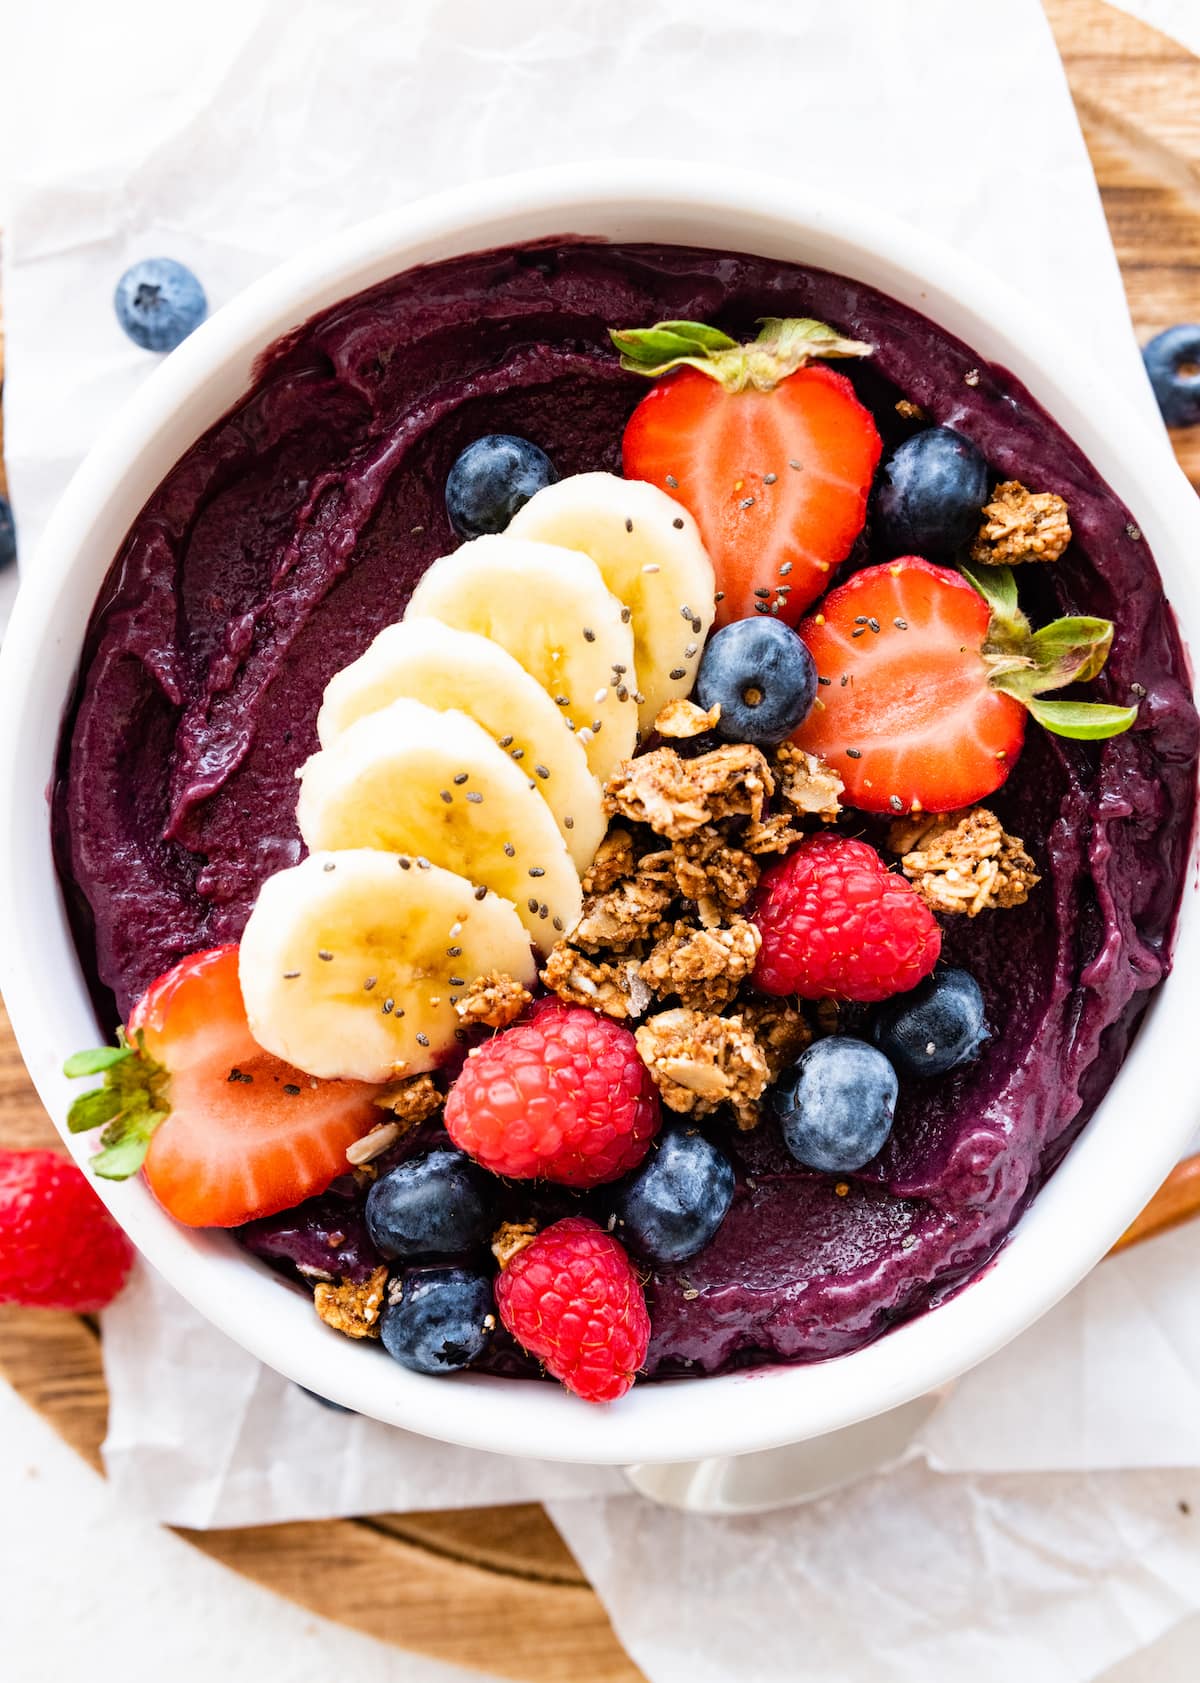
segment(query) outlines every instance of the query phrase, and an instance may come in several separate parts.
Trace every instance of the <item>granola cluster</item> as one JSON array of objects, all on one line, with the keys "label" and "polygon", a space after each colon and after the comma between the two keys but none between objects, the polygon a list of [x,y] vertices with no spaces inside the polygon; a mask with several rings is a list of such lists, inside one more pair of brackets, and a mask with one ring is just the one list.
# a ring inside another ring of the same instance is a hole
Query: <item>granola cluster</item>
[{"label": "granola cluster", "polygon": [[314,1289],[314,1303],[318,1316],[335,1330],[349,1337],[359,1339],[379,1336],[378,1320],[384,1304],[388,1273],[387,1266],[380,1266],[362,1283],[346,1279],[336,1282],[319,1282]]},{"label": "granola cluster", "polygon": [[1025,903],[1031,888],[1040,880],[1020,838],[1008,835],[991,810],[981,807],[938,816],[924,815],[898,820],[890,827],[888,841],[891,851],[900,854],[901,869],[934,912],[963,913],[972,918],[985,909],[1013,907]]},{"label": "granola cluster", "polygon": [[970,551],[972,561],[987,565],[1016,565],[1028,562],[1053,562],[1061,557],[1072,538],[1067,504],[1063,498],[1051,492],[1032,493],[1017,481],[1007,481],[996,486],[991,499],[983,508],[983,521]]},{"label": "granola cluster", "polygon": [[494,970],[480,976],[454,1001],[454,1008],[461,1022],[466,1026],[480,1025],[500,1029],[512,1024],[530,1002],[532,997],[528,990],[512,977]]}]

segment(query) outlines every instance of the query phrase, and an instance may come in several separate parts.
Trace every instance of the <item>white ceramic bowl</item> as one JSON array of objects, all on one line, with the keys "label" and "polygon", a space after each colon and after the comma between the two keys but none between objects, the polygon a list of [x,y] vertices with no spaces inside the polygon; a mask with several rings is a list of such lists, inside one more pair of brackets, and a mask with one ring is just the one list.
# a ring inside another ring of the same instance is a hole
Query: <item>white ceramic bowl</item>
[{"label": "white ceramic bowl", "polygon": [[[59,1070],[65,1053],[95,1041],[97,1030],[66,922],[50,851],[47,799],[59,728],[93,599],[124,534],[152,489],[189,445],[245,392],[257,354],[314,312],[408,267],[486,248],[561,234],[706,245],[821,266],[874,284],[1013,371],[1063,426],[1137,516],[1157,560],[1185,633],[1200,631],[1200,506],[1158,435],[1142,425],[1025,303],[948,249],[880,215],[756,176],[632,164],[547,171],[463,188],[382,216],[277,269],[218,313],[157,369],[112,423],[73,479],[31,561],[0,659],[0,981],[27,1064],[52,1117],[62,1120],[72,1092]],[[638,1387],[617,1406],[595,1410],[554,1387],[470,1376],[440,1381],[412,1374],[324,1328],[306,1299],[221,1237],[175,1226],[139,1182],[98,1184],[102,1196],[145,1256],[214,1324],[289,1378],[370,1416],[446,1440],[494,1451],[599,1463],[673,1461],[762,1449],[828,1432],[901,1404],[976,1364],[1044,1313],[1096,1263],[1169,1171],[1196,1124],[1190,1060],[1200,976],[1200,912],[1190,871],[1175,950],[1175,969],[1099,1111],[995,1261],[967,1291],[860,1351],[823,1363]],[[89,1141],[66,1140],[82,1163]]]}]

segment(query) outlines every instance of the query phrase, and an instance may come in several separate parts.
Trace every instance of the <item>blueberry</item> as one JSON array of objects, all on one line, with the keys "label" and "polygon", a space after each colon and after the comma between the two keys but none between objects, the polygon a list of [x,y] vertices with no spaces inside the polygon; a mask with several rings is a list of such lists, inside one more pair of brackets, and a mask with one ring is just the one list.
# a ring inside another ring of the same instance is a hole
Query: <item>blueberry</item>
[{"label": "blueberry", "polygon": [[962,969],[947,969],[926,979],[913,990],[892,1000],[877,1013],[874,1029],[875,1043],[903,1074],[918,1076],[940,1075],[975,1058],[989,1036],[981,990],[973,977]]},{"label": "blueberry", "polygon": [[206,318],[207,301],[201,284],[188,268],[170,258],[150,258],[135,263],[119,278],[114,295],[114,305],[119,322],[126,333],[138,346],[149,351],[168,352],[176,348]]},{"label": "blueberry", "polygon": [[489,1234],[488,1177],[472,1160],[455,1150],[439,1149],[399,1164],[371,1186],[365,1208],[368,1231],[375,1246],[385,1258],[405,1258],[460,1254],[480,1244]]},{"label": "blueberry", "polygon": [[749,619],[732,622],[715,633],[707,644],[699,667],[693,698],[705,710],[719,702],[722,711],[716,732],[725,739],[766,747],[781,743],[801,724],[811,710],[817,689],[817,673],[813,659],[801,637],[783,622],[773,619]]},{"label": "blueberry", "polygon": [[492,1284],[487,1275],[459,1268],[410,1271],[403,1276],[399,1298],[388,1302],[381,1315],[380,1334],[385,1349],[399,1364],[421,1373],[438,1375],[463,1369],[476,1360],[488,1345],[496,1324]]},{"label": "blueberry", "polygon": [[15,527],[10,503],[5,496],[0,495],[0,571],[16,562],[17,553]]},{"label": "blueberry", "polygon": [[465,448],[454,462],[447,479],[445,495],[447,512],[454,528],[465,538],[503,532],[516,512],[539,491],[559,478],[550,458],[537,445],[515,435],[493,434],[479,438]]},{"label": "blueberry", "polygon": [[1200,324],[1182,324],[1170,328],[1151,339],[1143,349],[1143,361],[1165,422],[1174,427],[1200,424]]},{"label": "blueberry", "polygon": [[352,1414],[357,1412],[324,1396],[317,1392],[302,1386],[296,1386],[302,1393],[318,1404],[331,1411]]},{"label": "blueberry", "polygon": [[676,1127],[661,1136],[658,1146],[634,1178],[621,1188],[615,1200],[616,1230],[637,1254],[654,1262],[675,1263],[695,1255],[711,1241],[728,1212],[734,1194],[734,1172],[727,1158],[700,1134]]},{"label": "blueberry", "polygon": [[784,1141],[791,1155],[804,1166],[827,1172],[856,1171],[878,1154],[890,1133],[899,1089],[895,1071],[881,1051],[856,1038],[837,1036],[816,1041],[801,1056],[771,1094],[771,1106],[780,1123]]},{"label": "blueberry", "polygon": [[902,443],[884,465],[876,501],[877,520],[894,554],[912,553],[925,557],[950,555],[970,540],[980,522],[980,510],[988,498],[989,474],[985,459],[970,440],[949,428],[926,428]]}]

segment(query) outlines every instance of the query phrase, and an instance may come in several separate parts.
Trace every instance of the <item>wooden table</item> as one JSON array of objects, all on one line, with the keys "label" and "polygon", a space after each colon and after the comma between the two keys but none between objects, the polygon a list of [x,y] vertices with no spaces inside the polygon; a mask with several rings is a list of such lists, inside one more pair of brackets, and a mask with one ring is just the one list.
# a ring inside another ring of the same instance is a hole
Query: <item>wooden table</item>
[{"label": "wooden table", "polygon": [[[404,1648],[533,1683],[634,1683],[641,1675],[621,1650],[599,1601],[539,1505],[355,1519],[183,1534],[195,1547],[297,1603]],[[1200,318],[1200,62],[1165,37],[1096,0],[1046,0],[1101,188],[1139,339],[1173,323]],[[0,1372],[97,1468],[107,1408],[96,1329],[89,1319],[0,1309]],[[0,1144],[22,1147],[53,1143],[56,1137],[28,1082],[6,1023],[0,1013]],[[1200,1163],[1177,1172],[1129,1237],[1140,1237],[1192,1214],[1200,1204]],[[1193,482],[1200,490],[1200,430],[1177,434],[1173,442]]]}]

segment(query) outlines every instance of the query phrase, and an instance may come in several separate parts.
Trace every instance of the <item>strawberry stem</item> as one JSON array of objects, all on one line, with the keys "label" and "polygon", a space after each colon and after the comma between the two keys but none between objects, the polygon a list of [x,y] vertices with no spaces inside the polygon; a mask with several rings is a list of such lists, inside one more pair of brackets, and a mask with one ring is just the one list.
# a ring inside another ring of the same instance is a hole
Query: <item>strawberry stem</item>
[{"label": "strawberry stem", "polygon": [[92,1172],[106,1179],[123,1180],[139,1172],[154,1133],[170,1111],[164,1094],[169,1072],[145,1053],[143,1037],[139,1032],[136,1046],[129,1042],[123,1029],[118,1029],[117,1045],[78,1052],[66,1060],[63,1073],[72,1080],[101,1073],[102,1084],[77,1098],[68,1110],[67,1127],[72,1134],[103,1128],[98,1152],[91,1159]]},{"label": "strawberry stem", "polygon": [[610,330],[610,339],[621,354],[621,365],[626,371],[657,379],[683,366],[693,367],[719,383],[727,392],[736,393],[748,388],[766,392],[814,359],[869,356],[873,353],[870,345],[841,336],[834,328],[810,318],[760,318],[760,332],[754,341],[742,345],[717,328],[689,321],[663,321],[650,328]]}]

